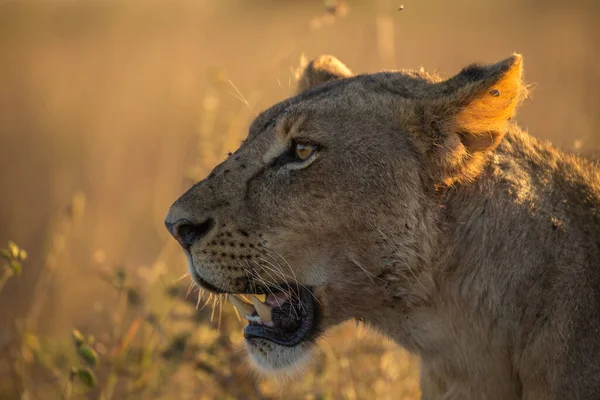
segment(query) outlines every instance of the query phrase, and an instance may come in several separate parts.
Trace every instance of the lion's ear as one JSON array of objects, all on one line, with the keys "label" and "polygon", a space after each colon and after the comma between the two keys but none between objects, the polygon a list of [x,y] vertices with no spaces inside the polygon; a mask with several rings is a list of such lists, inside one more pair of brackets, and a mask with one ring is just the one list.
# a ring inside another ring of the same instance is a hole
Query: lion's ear
[{"label": "lion's ear", "polygon": [[311,61],[308,65],[307,65],[298,81],[297,93],[300,93],[315,86],[334,80],[351,77],[353,74],[350,69],[335,57],[328,55],[322,55]]},{"label": "lion's ear", "polygon": [[470,160],[480,158],[482,153],[493,150],[501,141],[508,128],[509,121],[515,114],[517,108],[526,96],[527,90],[522,81],[522,56],[514,55],[509,58],[493,65],[485,66],[474,65],[466,68],[449,80],[434,85],[431,95],[419,101],[421,127],[426,143],[422,143],[433,157],[437,159],[438,167],[451,169],[444,174],[448,178],[462,170],[468,169]]}]

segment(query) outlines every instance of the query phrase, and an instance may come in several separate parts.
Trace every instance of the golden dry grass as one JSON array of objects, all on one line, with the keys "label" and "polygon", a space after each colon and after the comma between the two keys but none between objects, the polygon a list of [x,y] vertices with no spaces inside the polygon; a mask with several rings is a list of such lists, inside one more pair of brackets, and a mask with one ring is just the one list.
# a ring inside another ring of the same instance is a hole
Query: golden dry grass
[{"label": "golden dry grass", "polygon": [[[402,10],[391,0],[353,1],[336,9],[331,1],[150,1],[90,1],[2,2],[0,15],[0,249],[11,239],[29,252],[21,277],[10,276],[0,294],[0,398],[54,399],[58,398],[147,399],[277,398],[418,399],[417,375],[418,361],[382,337],[354,324],[343,325],[325,337],[314,365],[294,381],[258,380],[248,369],[240,349],[242,327],[229,306],[196,310],[196,292],[186,295],[185,262],[175,242],[169,238],[161,223],[171,202],[195,180],[203,176],[244,138],[249,121],[261,110],[293,93],[293,75],[302,55],[335,54],[356,71],[425,67],[451,74],[472,61],[494,62],[516,51],[524,54],[526,81],[535,84],[532,98],[525,103],[517,119],[536,136],[549,139],[567,149],[592,154],[600,147],[598,18],[600,7],[594,0],[574,2],[509,0],[501,2],[444,1],[440,0],[405,2]],[[97,353],[96,382],[90,390],[85,384],[86,353],[83,344]],[[71,337],[74,327],[84,333],[84,343],[76,346]]]}]

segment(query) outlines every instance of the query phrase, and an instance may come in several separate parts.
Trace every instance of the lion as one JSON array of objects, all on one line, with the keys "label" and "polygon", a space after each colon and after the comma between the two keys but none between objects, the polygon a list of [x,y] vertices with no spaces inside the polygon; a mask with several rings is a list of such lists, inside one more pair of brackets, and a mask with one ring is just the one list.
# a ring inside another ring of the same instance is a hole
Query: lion
[{"label": "lion", "polygon": [[[285,373],[299,369],[310,358],[318,338],[332,326],[354,318],[373,327],[421,358],[422,399],[600,399],[600,172],[592,163],[537,140],[519,128],[513,117],[527,94],[521,55],[516,54],[494,65],[470,65],[449,79],[412,70],[357,75],[333,56],[320,56],[306,66],[299,81],[297,94],[261,113],[251,124],[248,137],[236,151],[172,204],[165,224],[187,255],[189,272],[198,286],[213,293],[227,294],[236,308],[249,322],[244,330],[245,344],[254,365],[261,371]],[[266,300],[245,301],[240,295],[266,295]]]}]

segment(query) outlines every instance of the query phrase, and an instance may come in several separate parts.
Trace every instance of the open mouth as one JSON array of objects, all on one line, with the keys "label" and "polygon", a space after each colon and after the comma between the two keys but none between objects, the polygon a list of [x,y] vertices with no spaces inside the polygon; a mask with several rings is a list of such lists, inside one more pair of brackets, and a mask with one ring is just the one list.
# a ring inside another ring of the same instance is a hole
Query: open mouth
[{"label": "open mouth", "polygon": [[317,311],[314,296],[308,288],[299,287],[298,289],[275,292],[266,295],[266,302],[261,302],[256,296],[252,296],[252,304],[235,294],[229,294],[228,297],[240,315],[250,322],[244,329],[245,340],[260,339],[265,339],[283,346],[291,347],[311,338],[316,332]]},{"label": "open mouth", "polygon": [[[244,318],[249,322],[244,331],[244,336],[248,342],[254,339],[264,339],[283,346],[292,347],[304,341],[312,339],[317,333],[319,312],[315,297],[310,288],[299,285],[290,286],[286,284],[277,285],[277,288],[271,287],[257,287],[249,283],[252,292],[235,294],[221,289],[201,278],[194,268],[190,268],[190,273],[199,286],[216,293],[226,294],[240,316]],[[266,294],[265,302],[260,301],[254,294]],[[250,302],[240,296],[252,296]]]}]

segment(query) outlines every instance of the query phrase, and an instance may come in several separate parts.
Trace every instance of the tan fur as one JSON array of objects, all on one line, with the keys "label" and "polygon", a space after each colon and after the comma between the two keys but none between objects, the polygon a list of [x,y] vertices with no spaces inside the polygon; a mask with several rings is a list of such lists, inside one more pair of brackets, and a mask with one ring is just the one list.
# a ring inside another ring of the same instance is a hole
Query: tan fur
[{"label": "tan fur", "polygon": [[[230,157],[173,204],[166,221],[172,223],[182,219],[198,224],[210,218],[215,226],[189,250],[191,275],[227,292],[250,292],[254,284],[287,282],[311,287],[320,305],[320,331],[351,318],[361,319],[422,358],[422,390],[424,399],[600,399],[600,173],[586,161],[564,153],[522,132],[511,120],[527,91],[522,82],[522,58],[517,55],[494,65],[468,67],[448,81],[422,72],[407,71],[351,76],[350,70],[331,56],[323,56],[309,64],[299,82],[299,95],[271,107],[253,122],[247,141]],[[290,349],[265,341],[255,340],[247,346],[255,364],[265,370],[290,370],[307,359],[314,344],[307,342]],[[318,153],[305,164],[278,162],[280,155],[289,151],[293,139],[319,144]]]}]

